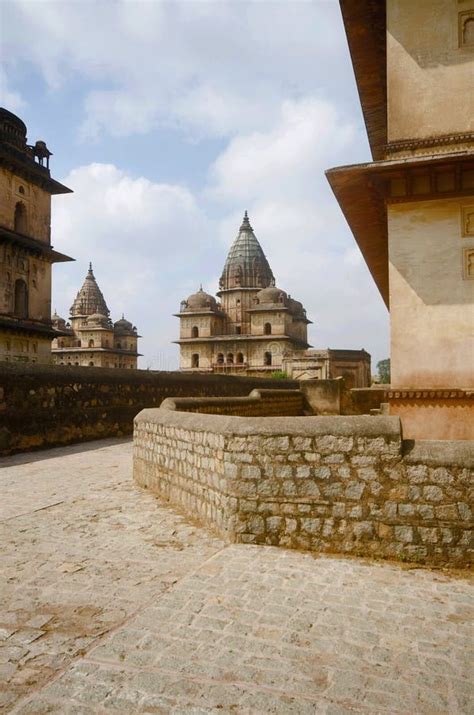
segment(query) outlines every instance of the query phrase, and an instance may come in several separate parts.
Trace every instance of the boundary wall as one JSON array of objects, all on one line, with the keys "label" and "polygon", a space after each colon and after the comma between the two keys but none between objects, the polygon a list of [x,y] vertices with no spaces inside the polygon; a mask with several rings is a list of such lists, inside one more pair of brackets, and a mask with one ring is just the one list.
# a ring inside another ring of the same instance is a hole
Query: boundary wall
[{"label": "boundary wall", "polygon": [[253,388],[294,389],[299,385],[295,381],[251,378],[236,376],[206,374],[206,375],[140,370],[130,370],[67,366],[57,366],[0,362],[0,455],[115,436],[131,434],[133,429],[133,418],[145,407],[158,407],[164,399],[171,396],[222,397],[246,396]]},{"label": "boundary wall", "polygon": [[175,409],[146,409],[135,418],[134,443],[134,478],[137,484],[153,492],[217,532],[228,541],[282,546],[292,548],[399,559],[424,563],[466,566],[472,555],[472,523],[470,487],[474,465],[474,446],[472,442],[403,442],[399,418],[382,416],[290,417],[241,417],[180,412]]}]

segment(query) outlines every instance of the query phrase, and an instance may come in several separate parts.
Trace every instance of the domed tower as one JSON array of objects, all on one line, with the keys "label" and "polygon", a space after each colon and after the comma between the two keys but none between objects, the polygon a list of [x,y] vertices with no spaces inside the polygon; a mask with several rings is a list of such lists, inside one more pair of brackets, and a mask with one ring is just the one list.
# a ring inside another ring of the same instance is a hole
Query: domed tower
[{"label": "domed tower", "polygon": [[110,312],[94,275],[91,262],[83,284],[81,288],[78,292],[70,310],[71,323],[74,330],[84,323],[86,318],[95,314],[109,318]]},{"label": "domed tower", "polygon": [[[108,306],[95,278],[91,263],[82,287],[78,292],[70,310],[71,328],[69,338],[55,340],[52,349],[55,364],[117,368],[137,368],[137,340],[139,336],[136,327],[122,315],[121,319],[112,324]],[[55,316],[56,325],[60,325],[61,317]]]},{"label": "domed tower", "polygon": [[180,311],[177,315],[180,319],[180,369],[187,371],[208,371],[255,375],[267,375],[273,371],[282,369],[284,356],[293,351],[307,348],[307,326],[309,322],[302,304],[294,300],[284,291],[276,287],[273,273],[250,224],[246,211],[238,234],[230,250],[222,273],[218,295],[222,302],[218,304],[215,298],[201,289],[182,302]]},{"label": "domed tower", "polygon": [[28,144],[26,126],[21,119],[6,109],[0,107],[0,356],[0,360],[11,361],[49,363],[51,359],[51,340],[58,335],[58,328],[54,329],[51,322],[51,279],[53,263],[74,260],[52,248],[50,232],[51,216],[51,195],[69,193],[70,189],[56,181],[50,176],[49,159],[51,154],[44,141],[38,141],[33,145]]},{"label": "domed tower", "polygon": [[223,334],[224,324],[224,316],[221,307],[213,296],[205,292],[201,286],[199,290],[181,302],[180,311],[176,316],[180,318],[180,338],[177,342],[181,345],[180,356],[180,368],[204,371],[213,371],[213,337]]},{"label": "domed tower", "polygon": [[229,251],[220,280],[218,294],[221,298],[223,309],[228,318],[227,331],[236,334],[250,334],[250,322],[247,312],[252,306],[254,297],[259,290],[274,285],[275,281],[272,271],[265,255],[256,237],[248,217],[246,210],[237,236]]}]

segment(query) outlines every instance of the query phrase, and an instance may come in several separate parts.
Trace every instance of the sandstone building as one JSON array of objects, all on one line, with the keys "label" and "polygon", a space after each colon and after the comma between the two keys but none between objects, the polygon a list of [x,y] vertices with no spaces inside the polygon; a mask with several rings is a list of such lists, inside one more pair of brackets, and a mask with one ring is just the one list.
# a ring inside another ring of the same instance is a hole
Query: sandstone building
[{"label": "sandstone building", "polygon": [[326,174],[391,316],[391,390],[389,397],[391,414],[401,415],[405,437],[432,439],[474,439],[474,344],[473,339],[474,261],[474,0],[380,0],[340,0],[341,8],[373,158],[372,163],[334,168]]},{"label": "sandstone building", "polygon": [[364,350],[329,349],[312,349],[295,352],[283,358],[283,370],[289,378],[298,380],[319,379],[328,380],[343,377],[346,389],[370,387],[371,383],[371,355]]},{"label": "sandstone building", "polygon": [[89,366],[115,368],[137,368],[137,341],[139,337],[136,327],[123,317],[113,324],[110,318],[110,312],[96,280],[91,263],[83,285],[79,291],[70,310],[70,322],[66,323],[65,319],[55,313],[52,318],[53,326],[58,332],[52,344],[53,363],[63,365]]},{"label": "sandstone building", "polygon": [[50,232],[52,195],[70,193],[70,189],[53,179],[50,174],[49,161],[51,154],[44,141],[37,141],[34,146],[27,143],[27,128],[21,119],[4,108],[0,108],[0,360],[46,363],[51,362],[51,338],[56,334],[51,323],[51,267],[53,263],[74,260],[52,248]]},{"label": "sandstone building", "polygon": [[301,303],[276,286],[272,271],[245,212],[244,218],[238,234],[230,250],[221,276],[218,295],[220,302],[201,289],[182,302],[180,312],[176,315],[180,320],[180,369],[185,371],[224,372],[264,376],[282,369],[284,355],[298,349],[307,349],[307,326],[310,322]]}]

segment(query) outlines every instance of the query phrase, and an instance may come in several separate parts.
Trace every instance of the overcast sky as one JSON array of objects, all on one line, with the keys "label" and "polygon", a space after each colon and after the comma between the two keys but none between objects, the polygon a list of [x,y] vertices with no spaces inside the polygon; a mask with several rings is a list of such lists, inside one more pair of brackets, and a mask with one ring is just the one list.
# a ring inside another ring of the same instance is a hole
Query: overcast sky
[{"label": "overcast sky", "polygon": [[371,159],[338,4],[331,0],[274,2],[121,0],[97,1],[3,0],[0,4],[2,67],[0,74],[1,104],[21,116],[28,126],[28,140],[45,139],[52,153],[52,175],[74,190],[75,194],[53,197],[52,242],[57,249],[76,258],[76,263],[56,264],[53,275],[53,306],[65,317],[91,262],[114,321],[124,312],[144,337],[140,342],[141,368],[172,369],[178,367],[177,319],[172,317],[181,300],[200,286],[213,294],[229,248],[235,237],[245,209],[276,277],[277,285],[305,304],[310,320],[309,341],[315,347],[367,349],[372,355],[374,373],[376,361],[388,356],[388,314],[323,174],[327,168]]}]

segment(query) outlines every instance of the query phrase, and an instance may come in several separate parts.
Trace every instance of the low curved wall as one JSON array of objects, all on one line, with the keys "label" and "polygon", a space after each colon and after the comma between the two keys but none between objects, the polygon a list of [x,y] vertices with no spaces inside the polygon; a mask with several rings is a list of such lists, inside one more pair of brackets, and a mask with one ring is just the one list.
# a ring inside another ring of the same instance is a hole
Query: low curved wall
[{"label": "low curved wall", "polygon": [[166,409],[146,409],[135,418],[134,437],[134,478],[137,484],[154,492],[218,532],[229,541],[277,545],[294,548],[403,559],[429,563],[449,563],[462,566],[470,562],[472,526],[468,489],[474,463],[474,445],[470,443],[402,443],[399,418],[363,416],[246,418],[220,415],[192,414]]}]

